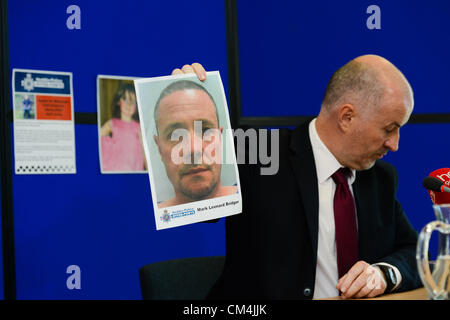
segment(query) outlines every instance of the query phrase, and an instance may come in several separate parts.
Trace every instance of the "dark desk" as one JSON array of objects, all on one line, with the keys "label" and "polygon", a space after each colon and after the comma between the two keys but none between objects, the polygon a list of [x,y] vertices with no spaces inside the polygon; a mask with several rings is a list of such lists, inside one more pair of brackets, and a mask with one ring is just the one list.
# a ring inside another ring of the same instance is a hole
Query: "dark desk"
[{"label": "dark desk", "polygon": [[[360,300],[428,300],[428,296],[425,288],[421,288],[409,291],[397,293],[388,294],[379,296],[374,298],[370,298],[362,299]],[[339,297],[331,297],[333,298],[320,299],[323,300],[344,300]]]}]

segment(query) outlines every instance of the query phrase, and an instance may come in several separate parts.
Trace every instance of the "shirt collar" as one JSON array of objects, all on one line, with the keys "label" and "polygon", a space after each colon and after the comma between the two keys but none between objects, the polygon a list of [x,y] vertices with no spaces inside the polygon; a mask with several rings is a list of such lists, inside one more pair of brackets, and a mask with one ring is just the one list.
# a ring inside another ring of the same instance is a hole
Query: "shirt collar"
[{"label": "shirt collar", "polygon": [[[309,127],[309,133],[314,156],[316,168],[317,175],[319,184],[324,182],[330,178],[338,169],[343,167],[325,145],[320,138],[317,132],[316,127],[316,118],[310,122]],[[356,170],[350,168],[351,174],[349,178],[349,183],[352,184],[355,180],[355,176]]]}]

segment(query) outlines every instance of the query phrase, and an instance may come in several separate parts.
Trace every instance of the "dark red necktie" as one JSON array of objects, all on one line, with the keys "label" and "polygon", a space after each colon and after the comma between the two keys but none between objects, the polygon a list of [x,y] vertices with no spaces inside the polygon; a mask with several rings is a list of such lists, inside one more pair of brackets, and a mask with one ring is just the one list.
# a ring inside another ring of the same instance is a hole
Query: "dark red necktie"
[{"label": "dark red necktie", "polygon": [[332,175],[332,178],[336,184],[336,189],[334,197],[334,207],[335,229],[337,256],[337,262],[339,278],[346,274],[351,267],[358,261],[358,239],[356,221],[356,212],[353,197],[348,186],[347,178],[350,174],[350,170],[347,168],[341,168]]}]

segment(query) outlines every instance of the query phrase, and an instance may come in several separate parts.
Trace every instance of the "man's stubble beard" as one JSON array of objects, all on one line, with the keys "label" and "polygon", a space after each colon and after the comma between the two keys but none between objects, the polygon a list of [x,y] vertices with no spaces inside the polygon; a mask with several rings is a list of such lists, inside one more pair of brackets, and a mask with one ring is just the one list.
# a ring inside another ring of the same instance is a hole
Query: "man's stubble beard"
[{"label": "man's stubble beard", "polygon": [[181,185],[180,192],[186,197],[194,201],[202,200],[208,198],[213,192],[216,188],[218,184],[218,180],[214,180],[209,186],[195,191],[188,188],[185,188],[182,183]]},{"label": "man's stubble beard", "polygon": [[193,190],[189,188],[189,183],[187,186],[183,183],[181,181],[179,190],[182,195],[194,201],[198,201],[201,200],[206,199],[210,196],[211,196],[218,186],[220,178],[214,177],[214,178],[209,185],[203,188],[195,190]]}]

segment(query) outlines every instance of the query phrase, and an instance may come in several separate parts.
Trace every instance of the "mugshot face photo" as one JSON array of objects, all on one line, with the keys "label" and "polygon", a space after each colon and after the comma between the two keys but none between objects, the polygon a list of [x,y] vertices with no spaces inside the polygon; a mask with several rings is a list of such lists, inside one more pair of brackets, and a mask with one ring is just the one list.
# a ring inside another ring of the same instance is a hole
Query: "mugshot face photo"
[{"label": "mugshot face photo", "polygon": [[[149,164],[149,176],[157,229],[206,220],[238,213],[242,210],[239,189],[239,180],[227,105],[219,72],[210,72],[206,81],[202,82],[191,75],[181,75],[135,80],[139,108],[142,115],[142,132],[146,154]],[[235,204],[231,207],[224,204],[228,201]]]}]

